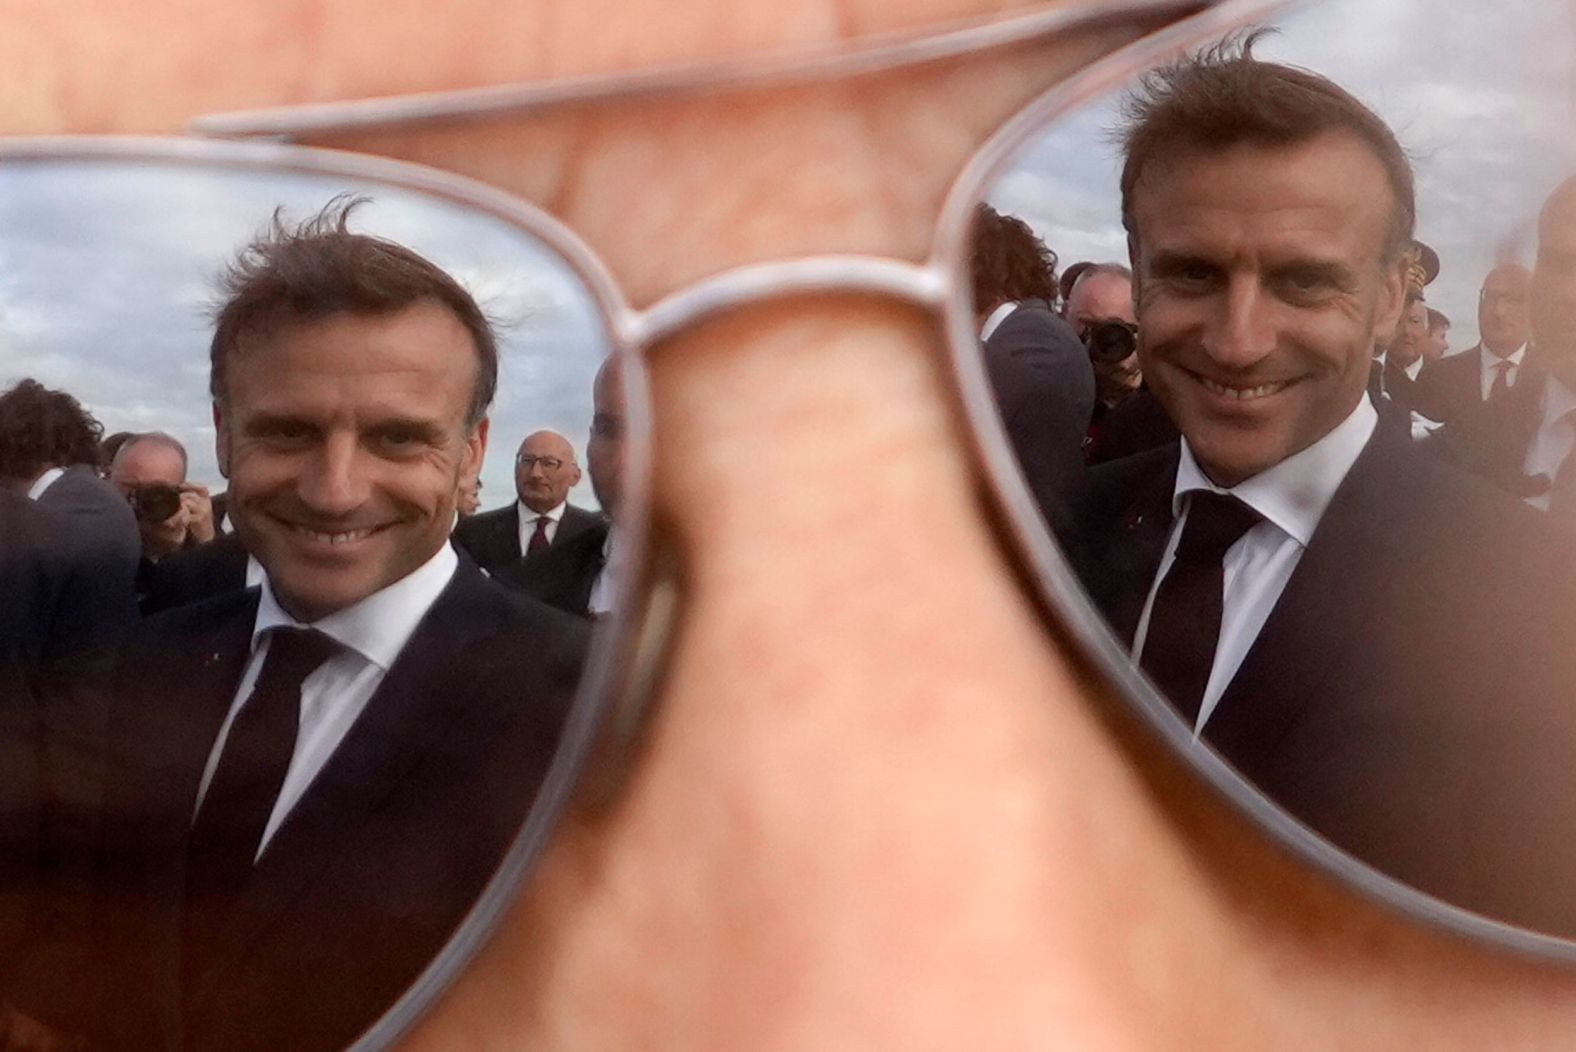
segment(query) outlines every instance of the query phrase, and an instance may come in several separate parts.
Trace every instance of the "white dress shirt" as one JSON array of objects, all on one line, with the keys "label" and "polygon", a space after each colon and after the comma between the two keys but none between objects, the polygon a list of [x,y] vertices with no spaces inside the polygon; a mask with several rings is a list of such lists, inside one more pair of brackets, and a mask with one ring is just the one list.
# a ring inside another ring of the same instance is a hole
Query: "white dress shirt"
[{"label": "white dress shirt", "polygon": [[270,644],[269,629],[282,626],[313,627],[338,642],[342,649],[303,680],[299,728],[289,768],[259,844],[258,857],[353,726],[417,626],[453,576],[459,560],[447,542],[427,562],[407,576],[347,608],[305,625],[296,621],[280,607],[265,576],[252,637],[252,653],[207,762],[196,799],[199,810],[216,770],[232,724],[254,686]]},{"label": "white dress shirt", "polygon": [[987,316],[982,325],[979,338],[982,342],[988,340],[1001,323],[1021,305],[1015,301],[1008,301],[1002,303]]},{"label": "white dress shirt", "polygon": [[1520,365],[1525,352],[1525,344],[1503,359],[1497,356],[1485,346],[1480,346],[1479,358],[1480,362],[1480,400],[1487,400],[1499,371],[1499,367],[1502,362],[1511,362],[1511,367],[1506,375],[1506,386],[1514,386],[1518,377]]},{"label": "white dress shirt", "polygon": [[1198,465],[1185,438],[1181,442],[1181,454],[1173,497],[1174,523],[1139,621],[1131,655],[1136,662],[1141,657],[1158,586],[1172,565],[1191,502],[1189,494],[1203,490],[1235,496],[1265,519],[1251,528],[1226,553],[1223,559],[1224,586],[1221,630],[1194,732],[1199,734],[1264,625],[1306,549],[1328,504],[1374,432],[1378,416],[1370,400],[1364,397],[1346,419],[1314,444],[1230,489],[1213,484]]},{"label": "white dress shirt", "polygon": [[623,571],[621,558],[628,547],[618,545],[616,538],[620,535],[615,527],[609,526],[603,545],[603,564],[592,586],[588,601],[588,612],[595,617],[611,613],[613,609],[614,585]]},{"label": "white dress shirt", "polygon": [[[1571,416],[1576,409],[1576,395],[1550,375],[1543,385],[1540,412],[1540,426],[1528,448],[1524,471],[1529,475],[1546,474],[1552,481],[1576,445],[1576,417]],[[1527,502],[1542,511],[1549,510],[1552,495],[1551,490],[1526,498]]]},{"label": "white dress shirt", "polygon": [[33,483],[26,494],[32,500],[37,501],[52,484],[64,474],[64,467],[52,467],[41,474]]},{"label": "white dress shirt", "polygon": [[558,526],[566,507],[567,502],[562,502],[554,508],[544,513],[538,513],[517,500],[519,539],[520,552],[522,556],[527,553],[530,540],[535,531],[537,520],[544,517],[547,521],[545,532],[550,545],[555,538]]}]

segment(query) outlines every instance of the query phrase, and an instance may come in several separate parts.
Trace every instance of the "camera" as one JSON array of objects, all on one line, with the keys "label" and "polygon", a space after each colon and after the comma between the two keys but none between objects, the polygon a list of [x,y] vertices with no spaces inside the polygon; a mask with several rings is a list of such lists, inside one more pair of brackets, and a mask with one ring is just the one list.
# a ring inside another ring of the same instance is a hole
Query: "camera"
[{"label": "camera", "polygon": [[1125,360],[1136,351],[1138,326],[1116,318],[1092,323],[1085,333],[1084,342],[1092,360],[1097,364],[1114,365]]},{"label": "camera", "polygon": [[181,491],[177,486],[161,483],[149,483],[138,487],[131,493],[131,504],[138,519],[149,524],[161,523],[168,519],[179,510],[181,503]]}]

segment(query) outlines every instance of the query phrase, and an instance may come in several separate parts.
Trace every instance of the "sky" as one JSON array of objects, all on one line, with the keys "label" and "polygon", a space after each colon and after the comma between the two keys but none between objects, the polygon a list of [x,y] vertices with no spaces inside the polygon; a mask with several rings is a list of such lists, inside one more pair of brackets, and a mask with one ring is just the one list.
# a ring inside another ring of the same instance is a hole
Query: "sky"
[{"label": "sky", "polygon": [[[1576,46],[1571,4],[1562,0],[1500,0],[1446,5],[1432,0],[1325,0],[1294,5],[1274,24],[1281,30],[1254,47],[1258,57],[1309,68],[1335,80],[1386,119],[1413,161],[1417,181],[1418,237],[1436,249],[1442,260],[1441,276],[1426,290],[1427,301],[1451,318],[1450,348],[1463,351],[1477,342],[1476,294],[1485,273],[1500,259],[1534,262],[1536,212],[1550,189],[1576,170],[1573,93]],[[1022,216],[1058,255],[1062,266],[1084,259],[1127,262],[1119,208],[1118,93],[1061,116],[1017,152],[987,195],[997,210]]]},{"label": "sky", "polygon": [[[191,479],[220,490],[208,393],[208,348],[220,274],[239,249],[283,206],[287,221],[306,218],[342,191],[364,193],[373,200],[352,215],[352,229],[389,238],[421,253],[461,281],[495,323],[500,346],[500,376],[483,476],[483,507],[496,507],[514,499],[512,457],[523,434],[546,426],[567,435],[582,461],[591,416],[590,383],[608,347],[599,313],[573,273],[530,236],[496,219],[401,189],[320,176],[144,162],[5,162],[0,175],[0,389],[26,376],[74,394],[103,424],[106,432],[164,429],[188,447]],[[597,507],[586,478],[569,498],[584,507]]]}]

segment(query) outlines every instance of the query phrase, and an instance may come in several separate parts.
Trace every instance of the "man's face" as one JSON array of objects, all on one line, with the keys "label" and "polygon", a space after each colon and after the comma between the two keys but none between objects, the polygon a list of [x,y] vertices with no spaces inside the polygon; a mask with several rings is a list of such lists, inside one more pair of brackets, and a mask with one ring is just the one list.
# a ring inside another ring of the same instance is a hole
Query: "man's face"
[{"label": "man's face", "polygon": [[1399,367],[1408,367],[1418,360],[1424,353],[1428,339],[1427,306],[1420,300],[1414,300],[1405,307],[1389,349],[1389,360]]},{"label": "man's face", "polygon": [[562,436],[550,431],[540,431],[527,436],[523,441],[516,455],[515,478],[518,497],[526,507],[538,513],[544,513],[564,502],[570,489],[579,482],[581,475],[572,446]]},{"label": "man's face", "polygon": [[1441,325],[1430,327],[1424,354],[1428,361],[1436,361],[1448,354],[1448,326]]},{"label": "man's face", "polygon": [[1119,275],[1097,271],[1078,282],[1068,300],[1065,313],[1068,321],[1082,340],[1092,324],[1099,321],[1118,320],[1131,323],[1136,321],[1131,282]]},{"label": "man's face", "polygon": [[1180,149],[1147,165],[1134,190],[1132,251],[1138,297],[1140,362],[1144,375],[1181,429],[1196,457],[1216,483],[1233,486],[1313,444],[1348,416],[1365,392],[1374,343],[1394,330],[1402,306],[1403,288],[1399,261],[1385,262],[1385,248],[1394,200],[1382,166],[1353,135],[1333,131],[1292,147],[1240,145],[1214,151]]},{"label": "man's face", "polygon": [[621,498],[626,426],[626,406],[622,370],[616,360],[609,360],[597,374],[593,388],[593,419],[587,449],[587,459],[593,489],[602,508],[611,516],[616,516]]},{"label": "man's face", "polygon": [[1503,265],[1489,272],[1481,288],[1478,309],[1478,324],[1483,345],[1499,357],[1508,356],[1523,346],[1529,337],[1531,325],[1530,314],[1532,275],[1521,265]]},{"label": "man's face", "polygon": [[111,481],[129,498],[134,491],[143,486],[157,484],[178,487],[185,481],[185,470],[180,453],[166,444],[145,440],[131,442],[121,450],[111,469]]},{"label": "man's face", "polygon": [[447,542],[461,480],[478,473],[485,448],[486,421],[468,429],[465,420],[479,365],[469,332],[451,312],[436,303],[423,302],[389,314],[340,314],[287,326],[266,341],[231,356],[224,404],[215,407],[219,460],[229,481],[230,513],[241,538],[263,566],[282,605],[297,619],[313,620],[349,606],[410,574]]}]

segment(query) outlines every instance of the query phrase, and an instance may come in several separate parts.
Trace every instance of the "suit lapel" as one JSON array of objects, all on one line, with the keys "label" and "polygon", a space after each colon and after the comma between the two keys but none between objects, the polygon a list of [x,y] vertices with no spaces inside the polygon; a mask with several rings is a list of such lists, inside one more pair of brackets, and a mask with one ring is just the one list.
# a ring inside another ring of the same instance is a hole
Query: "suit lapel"
[{"label": "suit lapel", "polygon": [[1313,704],[1336,705],[1342,700],[1324,686],[1333,672],[1348,668],[1347,655],[1368,628],[1355,612],[1366,610],[1375,591],[1374,574],[1384,574],[1395,562],[1393,548],[1407,541],[1404,530],[1387,528],[1403,521],[1409,491],[1406,485],[1408,441],[1377,429],[1321,518],[1312,539],[1259,634],[1205,726],[1204,738],[1226,757],[1246,769],[1268,757]]},{"label": "suit lapel", "polygon": [[[1102,557],[1106,579],[1098,591],[1103,594],[1104,612],[1113,630],[1126,645],[1131,646],[1173,523],[1172,508],[1180,449],[1178,445],[1164,468],[1144,484],[1113,528],[1117,539],[1109,544],[1108,554]],[[1091,543],[1099,545],[1100,539],[1092,539]]]},{"label": "suit lapel", "polygon": [[466,676],[445,674],[469,644],[493,632],[502,621],[502,608],[478,569],[463,557],[456,575],[425,616],[342,743],[276,833],[257,866],[251,886],[230,912],[230,940],[195,994],[222,987],[224,971],[248,957],[260,938],[290,939],[288,909],[301,895],[310,893],[314,880],[339,854],[356,849],[359,834],[392,791],[422,777],[420,765],[439,746],[464,708]]}]

